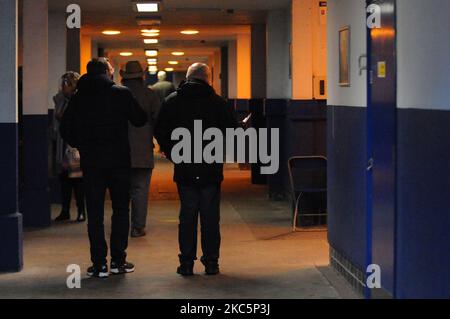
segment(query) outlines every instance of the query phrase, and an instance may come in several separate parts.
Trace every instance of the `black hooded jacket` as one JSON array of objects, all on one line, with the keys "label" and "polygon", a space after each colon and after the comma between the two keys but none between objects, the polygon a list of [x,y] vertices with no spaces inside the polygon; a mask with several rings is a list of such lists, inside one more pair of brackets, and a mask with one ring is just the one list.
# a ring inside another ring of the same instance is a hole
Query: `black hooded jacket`
[{"label": "black hooded jacket", "polygon": [[[191,154],[193,158],[194,120],[202,120],[202,126],[203,132],[209,128],[216,128],[220,129],[225,137],[226,128],[234,128],[238,126],[232,109],[228,107],[225,100],[216,94],[213,88],[205,82],[195,79],[191,79],[182,84],[175,92],[168,96],[163,104],[159,114],[155,129],[155,135],[157,140],[166,156],[170,159],[172,148],[179,141],[171,141],[172,132],[177,128],[185,128],[190,131],[192,148]],[[222,182],[223,178],[223,164],[219,163],[208,164],[204,162],[196,164],[192,158],[190,163],[185,163],[175,164],[174,173],[174,181],[183,184],[192,184],[205,185]],[[210,142],[203,142],[204,146]]]},{"label": "black hooded jacket", "polygon": [[124,87],[115,85],[106,75],[94,75],[86,74],[80,78],[77,87],[77,92],[72,98],[63,117],[60,128],[61,136],[69,145],[78,149],[80,153],[82,168],[130,168],[130,148],[128,134],[128,123],[138,127],[144,126],[147,121],[147,116],[134,97],[129,89]]}]

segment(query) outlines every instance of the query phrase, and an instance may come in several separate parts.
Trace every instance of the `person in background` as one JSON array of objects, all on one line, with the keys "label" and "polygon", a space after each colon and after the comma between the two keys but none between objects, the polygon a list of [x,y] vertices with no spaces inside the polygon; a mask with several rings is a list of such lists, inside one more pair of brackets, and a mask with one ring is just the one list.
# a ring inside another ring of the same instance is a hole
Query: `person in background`
[{"label": "person in background", "polygon": [[56,138],[56,158],[61,188],[61,199],[62,207],[60,215],[54,220],[58,222],[70,220],[70,212],[72,193],[75,194],[76,203],[78,211],[77,221],[81,222],[85,221],[85,203],[82,177],[82,173],[79,169],[74,173],[74,167],[70,165],[71,159],[74,160],[78,153],[77,149],[72,149],[61,137],[59,133],[59,126],[70,99],[75,94],[77,85],[80,75],[75,72],[66,72],[61,78],[61,86],[59,92],[52,98],[55,104],[54,119],[54,127]]},{"label": "person in background", "polygon": [[107,255],[108,247],[105,239],[104,216],[105,192],[109,190],[112,204],[111,233],[110,242],[111,256],[110,273],[115,274],[131,273],[135,270],[135,266],[127,260],[126,250],[128,246],[129,227],[130,179],[131,162],[128,129],[129,121],[133,126],[142,127],[147,123],[147,115],[142,109],[128,88],[116,85],[107,74],[108,65],[98,59],[94,59],[87,64],[87,74],[83,75],[78,82],[77,91],[70,101],[61,123],[60,129],[61,135],[70,146],[77,148],[80,152],[87,206],[88,228],[92,266],[87,269],[87,275],[102,278],[108,277]]},{"label": "person in background", "polygon": [[[223,180],[223,163],[195,163],[191,157],[190,163],[175,164],[174,173],[174,180],[177,184],[181,204],[179,229],[180,265],[176,272],[183,276],[193,276],[194,262],[197,258],[197,232],[199,215],[201,226],[201,243],[203,254],[201,261],[205,267],[205,274],[210,275],[215,275],[219,273],[219,255],[221,239],[220,230],[220,210],[221,184]],[[163,153],[170,159],[172,148],[176,144],[171,137],[174,130],[178,128],[186,128],[194,137],[194,120],[201,120],[204,130],[211,128],[218,128],[225,136],[226,128],[236,128],[237,124],[232,109],[228,107],[224,99],[217,95],[210,84],[210,71],[207,65],[200,63],[195,63],[188,70],[185,83],[180,86],[176,92],[168,96],[161,108],[155,128],[155,135]]]},{"label": "person in background", "polygon": [[176,90],[174,84],[166,80],[167,76],[166,72],[164,71],[159,71],[157,75],[158,79],[158,82],[151,87],[159,96],[161,103],[163,103],[166,97],[167,97]]},{"label": "person in background", "polygon": [[149,189],[152,172],[154,165],[154,154],[153,133],[154,125],[160,106],[160,101],[158,95],[152,90],[146,87],[143,80],[144,72],[141,64],[137,61],[131,61],[126,64],[125,70],[120,70],[123,85],[129,88],[147,115],[148,119],[148,123],[143,127],[139,128],[129,125],[129,136],[131,152],[131,233],[131,237],[141,237],[146,235],[146,224],[147,218]]},{"label": "person in background", "polygon": [[114,80],[114,76],[115,70],[110,61],[109,58],[105,57],[99,57],[98,60],[99,61],[103,63],[107,66],[107,75],[113,82]]}]

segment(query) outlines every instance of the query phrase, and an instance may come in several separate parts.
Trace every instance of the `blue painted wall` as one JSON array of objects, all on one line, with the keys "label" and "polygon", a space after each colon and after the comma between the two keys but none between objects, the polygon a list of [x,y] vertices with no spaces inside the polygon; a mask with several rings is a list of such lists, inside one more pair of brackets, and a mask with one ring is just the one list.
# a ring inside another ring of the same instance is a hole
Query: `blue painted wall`
[{"label": "blue painted wall", "polygon": [[0,143],[2,150],[2,156],[0,156],[0,174],[1,178],[0,189],[0,242],[2,243],[0,251],[0,272],[7,271],[18,271],[22,269],[23,263],[22,240],[22,217],[18,212],[18,152],[17,148],[18,136],[17,123],[0,123]]},{"label": "blue painted wall", "polygon": [[397,265],[396,280],[397,298],[450,298],[450,123],[450,111],[425,110],[413,109],[398,109],[398,149],[397,212],[396,261]]},{"label": "blue painted wall", "polygon": [[328,239],[331,246],[342,254],[362,271],[365,267],[366,261],[366,164],[366,121],[367,109],[361,107],[329,106],[327,116],[328,188]]}]

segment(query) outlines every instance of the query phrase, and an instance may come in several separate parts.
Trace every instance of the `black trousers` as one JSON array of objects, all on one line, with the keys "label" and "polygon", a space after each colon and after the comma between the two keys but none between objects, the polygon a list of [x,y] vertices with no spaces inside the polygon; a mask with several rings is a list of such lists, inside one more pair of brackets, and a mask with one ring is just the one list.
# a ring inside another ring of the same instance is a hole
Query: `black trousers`
[{"label": "black trousers", "polygon": [[200,215],[201,231],[201,243],[203,254],[202,259],[213,262],[218,261],[219,255],[221,238],[220,231],[220,206],[221,186],[220,183],[206,186],[186,185],[178,184],[178,191],[181,203],[180,215],[179,232],[180,262],[191,262],[197,259],[197,238],[198,220]]},{"label": "black trousers", "polygon": [[112,261],[120,264],[126,261],[126,251],[128,244],[128,239],[130,223],[129,218],[130,186],[130,169],[111,169],[85,168],[83,171],[83,177],[85,188],[87,206],[88,228],[88,232],[90,243],[91,260],[95,266],[106,265],[106,260],[108,248],[105,238],[104,223],[104,206],[106,189],[108,189],[111,197],[113,214],[112,213],[111,227],[112,227],[110,240],[111,256]]},{"label": "black trousers", "polygon": [[69,215],[70,213],[71,202],[72,196],[72,192],[74,192],[77,206],[78,212],[85,212],[85,197],[83,184],[83,180],[80,178],[69,178],[68,171],[62,171],[59,177],[60,178],[62,206],[62,213]]}]

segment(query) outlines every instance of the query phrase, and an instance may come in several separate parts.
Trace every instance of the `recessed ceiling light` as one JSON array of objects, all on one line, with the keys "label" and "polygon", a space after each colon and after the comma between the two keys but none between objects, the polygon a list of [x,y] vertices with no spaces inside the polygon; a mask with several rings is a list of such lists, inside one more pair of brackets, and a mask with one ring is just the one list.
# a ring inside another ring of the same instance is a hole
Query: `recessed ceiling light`
[{"label": "recessed ceiling light", "polygon": [[146,32],[148,33],[142,33],[141,35],[145,37],[158,37],[161,35],[158,33],[150,33]]},{"label": "recessed ceiling light", "polygon": [[147,62],[157,62],[157,58],[149,58],[148,57]]},{"label": "recessed ceiling light", "polygon": [[168,64],[173,65],[177,65],[180,63],[177,61],[168,61]]},{"label": "recessed ceiling light", "polygon": [[180,32],[181,34],[188,35],[195,35],[199,33],[199,31],[197,30],[184,30]]},{"label": "recessed ceiling light", "polygon": [[174,68],[168,67],[169,68],[165,68],[165,71],[169,72],[173,72],[174,70]]},{"label": "recessed ceiling light", "polygon": [[149,72],[157,72],[158,71],[158,67],[153,65],[151,66],[149,66]]},{"label": "recessed ceiling light", "polygon": [[143,29],[142,28],[141,33],[158,33],[161,31],[158,29]]},{"label": "recessed ceiling light", "polygon": [[159,56],[158,55],[158,50],[154,49],[149,49],[151,50],[145,50],[145,52],[146,56],[153,57]]},{"label": "recessed ceiling light", "polygon": [[147,44],[158,44],[159,40],[157,39],[144,39],[144,43]]},{"label": "recessed ceiling light", "polygon": [[105,35],[117,35],[121,33],[120,31],[114,30],[105,30],[101,32]]},{"label": "recessed ceiling light", "polygon": [[182,56],[186,53],[180,51],[177,51],[170,53],[175,56]]},{"label": "recessed ceiling light", "polygon": [[152,61],[148,61],[148,65],[157,65],[157,62],[156,61],[152,62],[154,61],[150,62]]},{"label": "recessed ceiling light", "polygon": [[159,2],[155,1],[147,1],[143,2],[134,2],[134,7],[137,12],[158,12],[159,10]]},{"label": "recessed ceiling light", "polygon": [[120,55],[126,57],[131,56],[134,54],[131,52],[121,52]]}]

